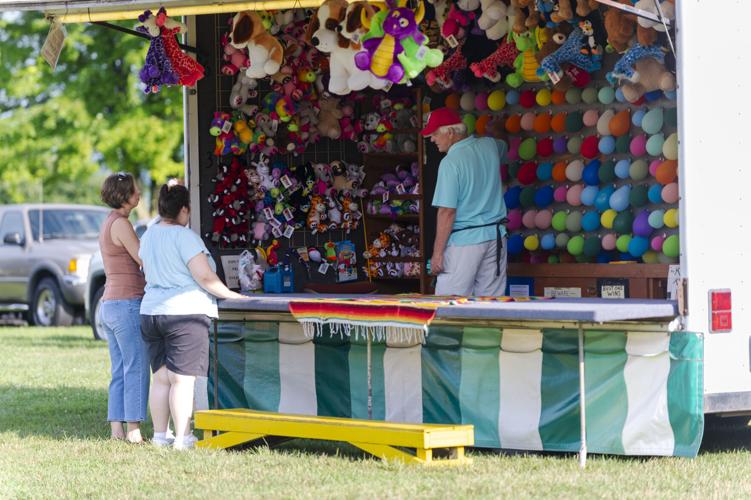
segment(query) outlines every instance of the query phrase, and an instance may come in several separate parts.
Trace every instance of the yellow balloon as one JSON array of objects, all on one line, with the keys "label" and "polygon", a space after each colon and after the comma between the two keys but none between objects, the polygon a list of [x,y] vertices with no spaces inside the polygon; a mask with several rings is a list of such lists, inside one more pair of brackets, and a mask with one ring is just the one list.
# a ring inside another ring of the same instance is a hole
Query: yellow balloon
[{"label": "yellow balloon", "polygon": [[672,208],[666,211],[663,218],[665,226],[669,228],[677,228],[679,224],[679,218],[678,209]]},{"label": "yellow balloon", "polygon": [[546,106],[550,105],[552,99],[552,95],[550,89],[544,88],[537,92],[536,97],[536,101],[539,106]]},{"label": "yellow balloon", "polygon": [[613,209],[607,209],[602,213],[600,221],[602,226],[608,229],[612,229],[615,217],[617,216],[617,212]]},{"label": "yellow balloon", "polygon": [[506,103],[506,96],[504,90],[494,90],[489,94],[487,102],[490,110],[494,111],[498,111],[504,108]]},{"label": "yellow balloon", "polygon": [[642,255],[642,259],[644,263],[658,263],[659,256],[658,252],[656,252],[653,250],[648,250]]},{"label": "yellow balloon", "polygon": [[527,250],[532,251],[536,251],[539,247],[539,239],[537,235],[531,235],[527,237],[526,237],[524,241],[524,246]]}]

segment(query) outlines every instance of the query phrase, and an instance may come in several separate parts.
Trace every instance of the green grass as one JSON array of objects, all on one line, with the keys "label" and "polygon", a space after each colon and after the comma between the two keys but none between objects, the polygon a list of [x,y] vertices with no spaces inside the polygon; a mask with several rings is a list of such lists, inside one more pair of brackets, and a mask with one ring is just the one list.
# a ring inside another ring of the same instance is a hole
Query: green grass
[{"label": "green grass", "polygon": [[197,450],[183,453],[110,441],[106,413],[109,362],[105,343],[93,341],[88,327],[62,329],[0,328],[0,498],[57,498],[66,497],[148,498],[365,497],[372,498],[457,497],[685,497],[749,497],[751,490],[751,430],[732,420],[705,432],[705,444],[698,459],[591,457],[587,469],[581,471],[573,455],[506,455],[477,451],[471,453],[473,463],[465,467],[433,469],[379,462],[348,446],[298,440],[273,450],[266,448],[237,452]]}]

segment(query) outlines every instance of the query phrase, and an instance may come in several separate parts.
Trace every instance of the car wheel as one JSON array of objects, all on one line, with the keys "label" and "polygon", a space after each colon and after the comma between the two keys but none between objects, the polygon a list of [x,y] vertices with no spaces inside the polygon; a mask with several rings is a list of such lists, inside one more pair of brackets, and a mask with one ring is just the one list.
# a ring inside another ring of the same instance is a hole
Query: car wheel
[{"label": "car wheel", "polygon": [[96,292],[93,297],[91,307],[92,315],[92,319],[91,323],[94,337],[97,340],[101,340],[108,341],[108,336],[106,328],[104,328],[101,316],[101,307],[102,303],[101,299],[104,292],[104,286],[101,286]]},{"label": "car wheel", "polygon": [[40,326],[70,326],[73,321],[73,310],[64,300],[58,284],[53,278],[44,278],[37,285],[33,295],[31,315],[33,324]]}]

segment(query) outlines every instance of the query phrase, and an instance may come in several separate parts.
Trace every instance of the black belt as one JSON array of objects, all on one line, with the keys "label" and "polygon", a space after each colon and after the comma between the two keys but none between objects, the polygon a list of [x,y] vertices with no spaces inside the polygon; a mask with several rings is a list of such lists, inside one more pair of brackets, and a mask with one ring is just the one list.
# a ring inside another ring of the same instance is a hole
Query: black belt
[{"label": "black belt", "polygon": [[504,217],[498,221],[486,224],[463,227],[464,228],[453,229],[450,234],[451,234],[466,230],[493,226],[497,228],[496,235],[497,248],[496,251],[496,276],[500,276],[500,263],[502,247],[502,238],[501,234],[500,227],[508,223],[510,221]]}]

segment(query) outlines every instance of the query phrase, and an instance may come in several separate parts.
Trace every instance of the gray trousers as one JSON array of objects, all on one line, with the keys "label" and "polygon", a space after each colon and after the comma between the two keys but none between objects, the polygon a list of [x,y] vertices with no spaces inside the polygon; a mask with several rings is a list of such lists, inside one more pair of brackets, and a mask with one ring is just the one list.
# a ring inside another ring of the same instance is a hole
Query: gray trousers
[{"label": "gray trousers", "polygon": [[507,256],[505,238],[501,252],[500,267],[500,276],[496,276],[496,240],[489,241],[474,245],[458,246],[448,246],[444,253],[444,271],[437,276],[435,295],[485,296],[504,296],[506,285],[506,262]]}]

